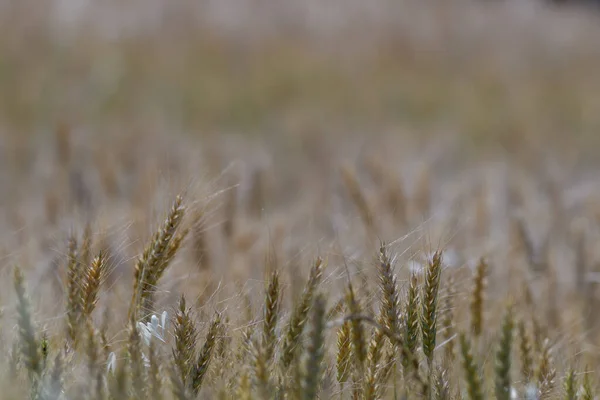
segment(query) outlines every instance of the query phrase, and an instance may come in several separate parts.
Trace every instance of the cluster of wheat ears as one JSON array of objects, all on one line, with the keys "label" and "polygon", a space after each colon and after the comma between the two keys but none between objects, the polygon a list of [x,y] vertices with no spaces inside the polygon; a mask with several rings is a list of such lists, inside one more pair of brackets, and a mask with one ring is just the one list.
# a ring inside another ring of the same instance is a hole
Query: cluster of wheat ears
[{"label": "cluster of wheat ears", "polygon": [[[257,279],[244,275],[257,286],[219,281],[220,259],[204,234],[212,229],[199,222],[207,216],[197,211],[197,200],[187,192],[175,197],[162,222],[137,256],[123,264],[132,272],[117,277],[110,249],[94,236],[93,223],[88,223],[80,236],[73,229],[55,269],[62,280],[63,307],[50,324],[36,309],[37,302],[48,302],[28,279],[31,269],[13,262],[4,268],[11,271],[14,301],[3,308],[2,324],[11,332],[2,347],[3,398],[62,399],[329,399],[486,399],[595,399],[598,358],[596,347],[594,276],[583,233],[573,243],[575,290],[567,291],[562,270],[549,261],[553,246],[537,243],[524,218],[514,218],[505,257],[495,257],[497,250],[456,263],[458,243],[426,250],[413,243],[401,247],[407,236],[385,242],[379,239],[382,220],[396,218],[394,223],[407,225],[408,196],[373,164],[368,168],[382,191],[381,202],[375,203],[354,169],[344,167],[337,176],[345,199],[357,217],[348,227],[366,233],[365,256],[342,245],[339,237],[329,249],[288,261],[271,242],[260,251],[263,262]],[[187,290],[165,289],[165,281],[175,281],[184,249],[191,249],[199,261],[193,266],[204,274],[197,281],[187,276]],[[235,189],[213,198],[227,215],[218,235],[234,236]],[[243,259],[253,239],[240,233],[231,248],[223,250]],[[413,209],[432,200],[416,188]],[[250,193],[249,202],[264,202],[264,193]],[[476,213],[483,221],[481,201],[476,199]],[[475,241],[483,228],[473,226]],[[464,253],[474,254],[463,242]]]}]

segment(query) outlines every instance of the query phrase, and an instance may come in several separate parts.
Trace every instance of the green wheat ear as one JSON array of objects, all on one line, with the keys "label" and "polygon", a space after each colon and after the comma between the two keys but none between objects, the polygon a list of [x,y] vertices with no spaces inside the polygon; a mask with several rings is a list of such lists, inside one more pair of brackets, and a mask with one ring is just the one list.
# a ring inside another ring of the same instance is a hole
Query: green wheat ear
[{"label": "green wheat ear", "polygon": [[496,398],[499,400],[510,400],[511,378],[510,374],[511,370],[511,358],[514,323],[512,315],[513,310],[512,306],[509,306],[504,317],[502,326],[500,342],[496,354]]},{"label": "green wheat ear", "polygon": [[459,338],[463,363],[463,368],[467,387],[468,399],[471,400],[484,400],[482,384],[479,373],[479,369],[474,360],[472,353],[471,344],[464,333],[460,333]]},{"label": "green wheat ear", "polygon": [[22,359],[30,375],[31,379],[35,382],[40,379],[42,372],[42,361],[39,347],[39,343],[36,337],[35,330],[32,319],[29,300],[26,293],[23,275],[19,267],[15,267],[13,280],[15,292],[17,297],[17,321],[19,332],[20,351]]}]

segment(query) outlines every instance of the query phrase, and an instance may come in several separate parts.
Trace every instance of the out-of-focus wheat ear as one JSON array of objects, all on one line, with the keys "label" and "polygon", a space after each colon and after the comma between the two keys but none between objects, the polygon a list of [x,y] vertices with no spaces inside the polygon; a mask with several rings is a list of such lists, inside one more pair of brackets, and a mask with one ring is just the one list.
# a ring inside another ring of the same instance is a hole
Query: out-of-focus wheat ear
[{"label": "out-of-focus wheat ear", "polygon": [[580,400],[593,400],[594,398],[594,391],[590,375],[587,371],[584,375],[584,379],[581,388]]},{"label": "out-of-focus wheat ear", "polygon": [[252,400],[252,387],[251,383],[250,374],[247,370],[243,370],[239,377],[239,381],[235,392],[236,394],[236,398],[242,400]]},{"label": "out-of-focus wheat ear", "polygon": [[322,279],[323,272],[325,268],[325,264],[321,258],[317,258],[310,271],[309,277],[299,302],[294,308],[287,326],[283,341],[281,363],[285,370],[289,367],[297,356],[297,347],[301,336],[307,321],[308,314],[313,301],[314,295]]},{"label": "out-of-focus wheat ear", "polygon": [[188,389],[184,382],[181,379],[179,368],[175,363],[169,369],[169,378],[171,385],[171,394],[173,399],[178,400],[191,400],[191,396],[189,394]]},{"label": "out-of-focus wheat ear", "polygon": [[83,309],[82,279],[83,273],[81,266],[78,262],[77,251],[77,242],[74,235],[70,236],[68,245],[67,264],[67,308],[66,312],[67,320],[67,337],[73,346],[77,338],[80,316]]},{"label": "out-of-focus wheat ear", "polygon": [[431,174],[430,168],[426,165],[424,165],[419,175],[415,190],[415,194],[412,200],[413,211],[419,214],[412,217],[421,217],[429,215],[431,211]]},{"label": "out-of-focus wheat ear", "polygon": [[540,398],[541,400],[550,398],[554,390],[555,385],[556,369],[554,368],[550,344],[548,339],[545,339],[543,344],[537,371],[537,381],[539,389]]},{"label": "out-of-focus wheat ear", "polygon": [[441,323],[442,325],[442,333],[444,345],[444,362],[447,367],[453,364],[455,356],[454,348],[456,332],[455,333],[454,318],[454,298],[456,294],[454,281],[451,275],[447,281],[447,292],[443,302],[444,306]]},{"label": "out-of-focus wheat ear", "polygon": [[188,386],[193,363],[196,353],[195,344],[198,335],[192,319],[190,315],[190,309],[186,307],[185,297],[182,295],[180,299],[178,309],[174,319],[174,332],[175,346],[172,351],[173,353],[174,364],[179,375],[179,379],[184,385]]},{"label": "out-of-focus wheat ear", "polygon": [[103,311],[102,321],[99,329],[100,343],[102,351],[102,354],[105,359],[108,359],[109,355],[111,352],[111,346],[108,339],[108,327],[110,315],[109,317],[110,310],[108,306]]},{"label": "out-of-focus wheat ear", "polygon": [[435,400],[451,400],[451,392],[450,383],[447,374],[446,370],[438,368],[435,375],[435,379],[433,383],[434,387],[432,388],[432,392]]},{"label": "out-of-focus wheat ear", "polygon": [[204,212],[200,210],[194,217],[194,221],[191,228],[192,249],[195,263],[200,271],[210,271],[212,259],[206,229],[204,216]]},{"label": "out-of-focus wheat ear", "polygon": [[53,399],[58,399],[63,391],[63,384],[64,362],[63,357],[60,351],[55,358],[53,364],[51,373],[47,375],[46,382],[46,387],[40,399],[48,400]]},{"label": "out-of-focus wheat ear", "polygon": [[17,322],[19,333],[21,359],[28,371],[32,380],[37,383],[42,373],[42,362],[39,350],[32,318],[30,303],[26,293],[24,282],[24,278],[19,267],[14,267],[14,277],[13,281],[17,300],[16,310],[17,314]]},{"label": "out-of-focus wheat ear", "polygon": [[547,332],[545,328],[540,324],[539,320],[535,314],[530,315],[532,323],[533,340],[533,344],[534,354],[538,354],[542,353],[545,340],[547,336]]},{"label": "out-of-focus wheat ear", "polygon": [[405,226],[407,215],[407,199],[399,177],[391,170],[386,168],[380,160],[374,157],[370,157],[365,160],[365,166],[371,177],[375,183],[382,191],[384,203],[394,217],[399,226]]},{"label": "out-of-focus wheat ear", "polygon": [[148,352],[148,384],[146,387],[146,394],[147,398],[155,399],[159,400],[163,398],[162,392],[162,388],[163,384],[161,373],[161,360],[160,356],[156,347],[155,341],[150,341]]},{"label": "out-of-focus wheat ear", "polygon": [[110,374],[106,377],[109,379],[109,398],[112,400],[127,399],[129,395],[130,389],[130,384],[128,362],[125,360],[116,361],[114,374]]},{"label": "out-of-focus wheat ear", "polygon": [[470,307],[471,327],[471,331],[477,340],[481,336],[483,324],[483,310],[484,296],[486,284],[487,262],[482,257],[477,264],[474,276]]},{"label": "out-of-focus wheat ear", "polygon": [[172,243],[185,214],[185,209],[182,196],[177,196],[162,226],[155,234],[136,263],[134,273],[134,279],[133,292],[129,312],[129,319],[138,320],[138,315],[142,306],[146,304],[153,294],[158,280],[168,265],[174,255],[174,251],[170,247]]},{"label": "out-of-focus wheat ear", "polygon": [[465,374],[465,380],[467,388],[468,398],[470,400],[484,400],[482,384],[480,377],[479,370],[473,357],[472,353],[471,344],[464,333],[460,332],[459,336],[462,358],[463,369]]},{"label": "out-of-focus wheat ear", "polygon": [[436,252],[428,263],[425,275],[425,279],[422,296],[421,332],[423,352],[428,361],[430,372],[432,369],[434,352],[436,344],[437,328],[437,318],[438,298],[442,265],[442,252]]},{"label": "out-of-focus wheat ear", "polygon": [[146,382],[144,370],[144,364],[141,346],[141,338],[135,321],[131,320],[129,325],[129,335],[127,343],[129,374],[131,381],[132,397],[137,400],[144,398],[144,389]]},{"label": "out-of-focus wheat ear", "polygon": [[221,314],[217,313],[216,314],[207,333],[205,342],[198,356],[198,358],[192,370],[191,385],[192,392],[197,395],[200,390],[209,367],[217,339],[217,336],[221,329]]},{"label": "out-of-focus wheat ear", "polygon": [[50,344],[47,335],[47,334],[44,330],[40,343],[40,351],[42,366],[42,371],[46,371],[48,357],[50,350]]},{"label": "out-of-focus wheat ear", "polygon": [[101,251],[93,260],[85,273],[83,285],[83,316],[88,319],[90,318],[96,306],[101,283],[104,278],[106,266],[106,260],[104,255]]},{"label": "out-of-focus wheat ear", "polygon": [[533,360],[531,342],[525,324],[523,320],[521,320],[518,325],[519,347],[520,358],[521,366],[521,371],[522,379],[524,383],[529,383],[533,376]]},{"label": "out-of-focus wheat ear", "polygon": [[342,178],[351,199],[358,210],[364,225],[369,236],[376,231],[374,219],[372,211],[359,183],[356,174],[349,166],[346,165],[341,167]]},{"label": "out-of-focus wheat ear", "polygon": [[238,196],[238,185],[232,185],[227,191],[225,202],[224,211],[225,216],[223,226],[223,235],[229,244],[233,238],[235,234],[237,212]]},{"label": "out-of-focus wheat ear", "polygon": [[311,325],[305,356],[302,381],[302,392],[304,400],[317,400],[323,376],[323,365],[325,350],[324,351],[325,337],[325,326],[326,300],[323,294],[316,294],[312,310]]},{"label": "out-of-focus wheat ear", "polygon": [[[367,352],[364,328],[358,319],[350,319],[351,329],[352,352],[355,366],[355,371],[357,374],[362,376],[364,369],[364,364],[367,356]],[[359,303],[355,296],[351,283],[349,282],[347,297],[348,308],[352,316],[353,315],[360,315],[362,311]]]},{"label": "out-of-focus wheat ear", "polygon": [[266,356],[266,351],[264,348],[263,341],[259,341],[258,339],[251,339],[251,350],[253,366],[253,386],[258,393],[259,398],[268,398],[272,388],[271,382],[271,378],[269,374],[269,363]]},{"label": "out-of-focus wheat ear", "polygon": [[18,375],[19,369],[19,365],[21,360],[20,353],[20,348],[21,346],[20,339],[18,339],[13,341],[11,348],[8,355],[8,376],[12,379],[16,379]]},{"label": "out-of-focus wheat ear", "polygon": [[499,400],[510,400],[511,380],[510,372],[511,368],[511,357],[513,336],[514,322],[512,315],[512,306],[509,306],[503,320],[500,341],[496,354],[496,367],[495,365],[496,379],[495,385],[496,397]]},{"label": "out-of-focus wheat ear", "polygon": [[[408,350],[414,355],[418,345],[420,327],[419,322],[419,303],[418,280],[416,273],[411,273],[409,282],[408,295],[406,300],[405,313],[405,322],[404,326],[405,336],[405,342]],[[408,359],[403,359],[402,361],[405,368],[408,368]]]},{"label": "out-of-focus wheat ear", "polygon": [[337,346],[336,369],[337,373],[336,377],[342,391],[344,385],[350,378],[352,354],[351,343],[351,325],[349,321],[345,321],[337,332]]},{"label": "out-of-focus wheat ear", "polygon": [[90,222],[88,221],[85,226],[82,241],[81,246],[78,252],[78,261],[83,272],[91,263],[92,245],[92,227]]},{"label": "out-of-focus wheat ear", "polygon": [[399,317],[400,313],[399,306],[399,292],[396,277],[393,270],[393,260],[388,256],[385,244],[382,243],[380,247],[378,262],[379,282],[381,294],[381,319],[382,325],[395,334],[400,334],[400,324]]},{"label": "out-of-focus wheat ear", "polygon": [[89,320],[86,326],[87,339],[86,343],[87,365],[89,379],[93,380],[94,384],[88,387],[89,398],[100,400],[104,399],[104,390],[105,386],[104,381],[104,372],[100,365],[100,354],[101,354],[97,338],[97,333]]},{"label": "out-of-focus wheat ear", "polygon": [[586,276],[588,265],[587,266],[588,261],[586,245],[586,238],[585,234],[583,230],[579,230],[575,237],[575,278],[576,290],[583,291],[587,291],[588,282],[587,281]]},{"label": "out-of-focus wheat ear", "polygon": [[279,281],[279,273],[277,269],[273,269],[269,282],[265,292],[265,297],[264,316],[262,338],[262,345],[266,362],[270,363],[272,359],[277,340],[276,335],[276,329],[279,316],[281,301],[281,289]]},{"label": "out-of-focus wheat ear", "polygon": [[363,397],[370,400],[377,398],[376,393],[377,391],[379,374],[382,367],[381,359],[385,342],[385,335],[381,330],[375,329],[372,335],[371,341],[369,345],[367,357],[367,374],[365,382],[365,387]]},{"label": "out-of-focus wheat ear", "polygon": [[569,369],[565,375],[563,384],[564,390],[564,400],[577,400],[577,385],[576,378],[574,370]]},{"label": "out-of-focus wheat ear", "polygon": [[489,231],[489,217],[487,201],[488,191],[484,181],[480,183],[478,188],[477,188],[475,208],[475,231],[476,237],[481,238],[486,238]]}]

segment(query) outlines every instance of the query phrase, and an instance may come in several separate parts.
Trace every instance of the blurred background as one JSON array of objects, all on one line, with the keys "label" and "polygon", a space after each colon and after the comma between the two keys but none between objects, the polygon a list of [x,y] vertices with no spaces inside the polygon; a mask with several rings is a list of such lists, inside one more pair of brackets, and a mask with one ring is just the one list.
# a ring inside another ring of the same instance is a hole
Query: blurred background
[{"label": "blurred background", "polygon": [[[181,187],[198,189],[207,198],[232,186],[241,189],[237,202],[256,214],[279,211],[289,218],[292,204],[299,221],[308,216],[335,220],[327,206],[337,207],[331,192],[340,185],[338,166],[346,164],[357,166],[359,176],[383,170],[376,160],[399,177],[416,209],[426,215],[437,204],[444,204],[447,217],[453,205],[443,193],[471,193],[484,181],[509,199],[511,191],[497,183],[514,171],[537,182],[552,182],[566,209],[585,200],[599,187],[594,173],[600,147],[600,12],[590,4],[525,0],[480,1],[404,0],[194,0],[153,1],[149,0],[5,0],[0,5],[0,166],[2,222],[11,228],[3,241],[11,254],[34,239],[23,232],[49,228],[48,240],[64,244],[67,230],[107,218],[120,230],[140,222],[141,237],[146,237]],[[57,249],[37,240],[37,246],[55,253]],[[490,203],[493,210],[502,209],[497,198]],[[532,191],[531,182],[524,179],[520,184]],[[458,183],[446,191],[440,183]]]},{"label": "blurred background", "polygon": [[595,153],[588,145],[595,143],[600,122],[600,49],[596,42],[600,33],[599,12],[589,5],[578,3],[555,4],[539,0],[466,1],[375,0],[371,1],[263,0],[178,0],[172,1],[4,0],[0,12],[0,128],[3,136],[19,141],[53,132],[61,122],[94,135],[149,133],[197,135],[229,134],[295,136],[309,134],[376,135],[410,131],[414,136],[455,135],[465,150],[492,143],[514,153],[522,150],[530,156],[532,148],[567,145]]}]

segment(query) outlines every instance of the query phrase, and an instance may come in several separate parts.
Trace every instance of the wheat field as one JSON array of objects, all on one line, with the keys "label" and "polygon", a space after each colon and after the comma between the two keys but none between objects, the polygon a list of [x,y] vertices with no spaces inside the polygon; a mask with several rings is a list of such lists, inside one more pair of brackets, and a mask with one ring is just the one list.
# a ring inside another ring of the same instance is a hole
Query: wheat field
[{"label": "wheat field", "polygon": [[0,13],[0,399],[453,399],[595,399],[600,381],[600,323],[598,316],[600,273],[600,181],[597,173],[600,162],[600,63],[598,14],[584,6],[552,6],[529,0],[504,2],[387,0],[359,1],[248,0],[148,2],[33,1],[4,1]]}]

